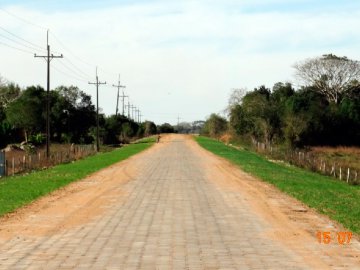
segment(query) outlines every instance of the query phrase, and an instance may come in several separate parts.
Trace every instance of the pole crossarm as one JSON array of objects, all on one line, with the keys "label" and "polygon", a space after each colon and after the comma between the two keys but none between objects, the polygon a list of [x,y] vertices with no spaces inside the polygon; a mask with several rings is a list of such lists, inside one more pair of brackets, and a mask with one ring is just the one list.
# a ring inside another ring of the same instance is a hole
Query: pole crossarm
[{"label": "pole crossarm", "polygon": [[125,96],[123,90],[122,93],[121,97],[120,95],[120,89],[122,88],[126,88],[126,86],[121,85],[120,80],[120,75],[119,73],[118,84],[116,85],[113,84],[112,86],[117,88],[118,92],[117,90],[117,97],[116,110],[116,114],[115,114],[117,117],[118,113],[118,109],[119,97],[123,98],[122,99],[122,114],[123,116],[125,112],[124,111],[124,98],[128,96]]},{"label": "pole crossarm", "polygon": [[50,53],[49,36],[49,30],[47,30],[47,55],[37,55],[35,52],[34,57],[37,58],[43,58],[46,60],[47,64],[47,86],[46,115],[46,157],[49,158],[50,156],[50,63],[52,59],[57,58],[63,58],[63,54],[59,55],[54,55]]}]

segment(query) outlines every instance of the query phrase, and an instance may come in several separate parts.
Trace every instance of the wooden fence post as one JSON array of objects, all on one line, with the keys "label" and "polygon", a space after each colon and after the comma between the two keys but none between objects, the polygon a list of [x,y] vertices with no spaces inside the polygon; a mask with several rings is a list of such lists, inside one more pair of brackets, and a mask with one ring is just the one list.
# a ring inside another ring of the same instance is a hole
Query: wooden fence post
[{"label": "wooden fence post", "polygon": [[339,179],[342,180],[342,169],[340,165],[339,175]]},{"label": "wooden fence post", "polygon": [[12,161],[12,174],[14,177],[15,173],[15,159],[13,156]]}]

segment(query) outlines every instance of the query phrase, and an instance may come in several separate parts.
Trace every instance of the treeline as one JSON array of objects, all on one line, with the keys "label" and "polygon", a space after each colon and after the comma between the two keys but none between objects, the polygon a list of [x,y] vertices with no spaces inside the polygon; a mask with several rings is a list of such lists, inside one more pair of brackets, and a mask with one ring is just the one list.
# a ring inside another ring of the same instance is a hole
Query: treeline
[{"label": "treeline", "polygon": [[[46,105],[47,96],[45,90],[39,86],[32,86],[22,89],[13,83],[9,83],[2,81],[0,84],[0,148],[12,143],[17,143],[22,141],[31,142],[35,144],[41,144],[45,141]],[[69,87],[62,86],[50,91],[50,130],[51,142],[68,143],[89,144],[94,142],[96,134],[96,109],[92,102],[91,97],[74,85]],[[147,121],[143,123],[138,123],[122,115],[116,115],[106,116],[100,113],[99,117],[100,129],[100,139],[103,144],[112,144],[127,143],[131,138],[151,135],[157,133],[157,127],[153,122]]]},{"label": "treeline", "polygon": [[210,115],[202,132],[214,137],[218,137],[225,133],[231,133],[243,139],[262,143],[267,147],[274,144],[286,144],[291,147],[299,147],[315,145],[360,145],[360,84],[358,79],[360,75],[360,65],[358,61],[349,60],[345,57],[339,57],[332,55],[326,55],[318,58],[306,60],[295,65],[298,75],[307,84],[296,89],[289,83],[276,83],[272,89],[262,86],[255,88],[251,91],[234,90],[229,101],[228,112],[228,120],[216,114]]}]

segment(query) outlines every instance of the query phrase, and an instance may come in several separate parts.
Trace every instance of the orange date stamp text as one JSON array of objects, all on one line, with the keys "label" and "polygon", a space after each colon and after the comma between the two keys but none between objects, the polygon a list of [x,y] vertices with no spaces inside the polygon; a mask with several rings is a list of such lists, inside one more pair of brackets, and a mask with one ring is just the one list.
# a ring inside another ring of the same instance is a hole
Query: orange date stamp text
[{"label": "orange date stamp text", "polygon": [[350,244],[352,236],[352,232],[346,232],[348,231],[342,232],[332,233],[327,231],[321,232],[323,231],[318,231],[316,234],[318,241],[321,244],[329,244],[335,239],[339,245]]}]

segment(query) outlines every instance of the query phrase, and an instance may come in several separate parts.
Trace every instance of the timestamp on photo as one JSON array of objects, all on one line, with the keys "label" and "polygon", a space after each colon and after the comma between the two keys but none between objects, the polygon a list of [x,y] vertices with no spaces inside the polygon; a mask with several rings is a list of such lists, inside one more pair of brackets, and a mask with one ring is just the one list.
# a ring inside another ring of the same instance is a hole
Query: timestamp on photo
[{"label": "timestamp on photo", "polygon": [[329,244],[333,241],[337,242],[340,245],[349,244],[351,243],[352,235],[353,235],[352,232],[345,231],[343,232],[338,232],[334,233],[327,231],[318,231],[316,234],[318,242],[321,244]]}]

